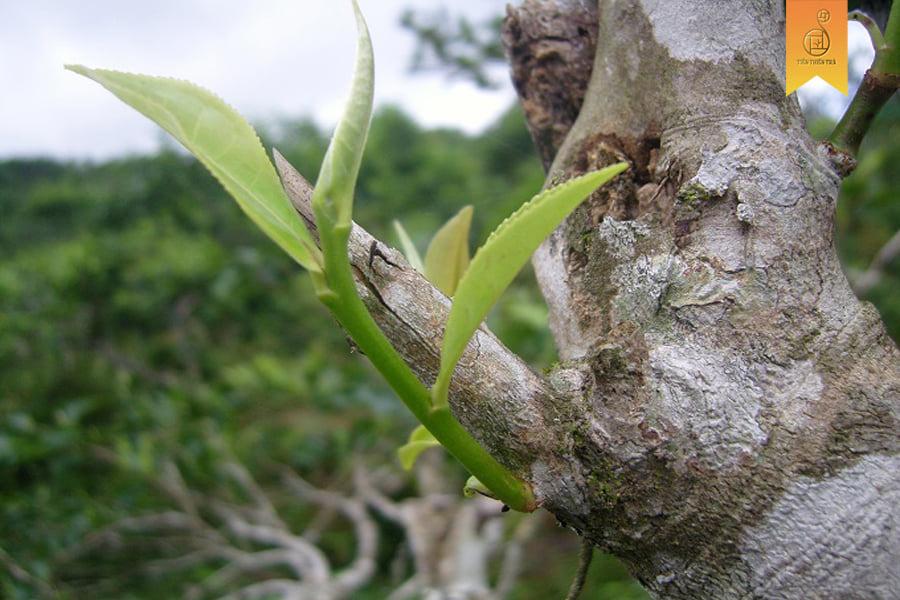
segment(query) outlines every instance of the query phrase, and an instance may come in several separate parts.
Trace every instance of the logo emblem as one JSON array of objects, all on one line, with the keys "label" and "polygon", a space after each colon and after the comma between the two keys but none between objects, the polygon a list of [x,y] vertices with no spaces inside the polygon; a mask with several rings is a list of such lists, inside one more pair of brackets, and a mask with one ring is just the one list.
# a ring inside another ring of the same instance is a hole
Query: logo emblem
[{"label": "logo emblem", "polygon": [[830,39],[826,30],[817,28],[809,31],[804,35],[803,46],[805,51],[812,56],[820,56],[826,53],[830,46]]},{"label": "logo emblem", "polygon": [[818,76],[846,95],[848,86],[847,33],[847,0],[786,0],[785,49],[785,88],[788,95],[809,80]]},{"label": "logo emblem", "polygon": [[[816,57],[821,56],[827,52],[830,47],[830,39],[828,34],[824,27],[810,29],[805,35],[803,41],[804,50],[810,55]],[[817,12],[816,17],[820,26],[822,26],[830,21],[831,17],[830,12],[826,9],[822,9]]]}]

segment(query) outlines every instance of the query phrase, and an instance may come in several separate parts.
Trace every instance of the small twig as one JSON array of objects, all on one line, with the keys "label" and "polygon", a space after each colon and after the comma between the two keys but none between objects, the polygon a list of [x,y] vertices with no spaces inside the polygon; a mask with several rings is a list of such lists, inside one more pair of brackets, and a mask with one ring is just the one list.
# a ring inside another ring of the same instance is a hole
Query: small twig
[{"label": "small twig", "polygon": [[159,559],[148,562],[142,570],[147,575],[160,577],[161,576],[169,577],[174,573],[196,567],[217,559],[224,560],[235,560],[234,550],[224,547],[207,546],[177,557]]},{"label": "small twig", "polygon": [[58,595],[50,584],[32,573],[23,567],[10,555],[0,546],[0,563],[13,578],[27,585],[32,586],[34,590],[41,598],[56,598]]},{"label": "small twig", "polygon": [[900,86],[900,26],[900,10],[895,3],[891,10],[883,38],[876,24],[867,16],[860,13],[851,16],[865,25],[869,31],[876,52],[872,67],[866,71],[859,88],[850,103],[844,115],[836,126],[828,141],[835,149],[853,157],[857,155],[861,143],[875,117]]},{"label": "small twig", "polygon": [[853,10],[848,15],[849,20],[858,22],[865,27],[870,37],[873,47],[876,52],[885,46],[885,40],[882,32],[875,20],[867,14],[859,10]]},{"label": "small twig", "polygon": [[583,539],[579,555],[579,566],[574,580],[571,585],[565,600],[576,600],[583,590],[586,580],[587,575],[593,556],[593,546],[587,538]]},{"label": "small twig", "polygon": [[302,538],[312,544],[317,544],[326,530],[333,522],[337,515],[337,510],[333,507],[320,507],[318,511],[312,518],[306,527],[302,534]]},{"label": "small twig", "polygon": [[296,557],[295,564],[299,570],[298,577],[317,584],[328,581],[331,576],[330,565],[324,553],[317,547],[294,535],[289,531],[266,525],[247,522],[235,511],[222,502],[213,499],[210,503],[210,508],[224,523],[226,528],[236,537],[242,541],[271,546],[292,552]]},{"label": "small twig", "polygon": [[231,593],[221,597],[219,600],[252,600],[264,598],[312,598],[313,596],[305,593],[307,586],[292,580],[280,579],[273,579],[265,581],[251,584]]},{"label": "small twig", "polygon": [[282,549],[274,549],[255,552],[256,553],[234,551],[225,565],[207,577],[200,586],[208,591],[225,590],[242,576],[251,573],[271,569],[279,565],[286,565],[301,580],[306,566],[301,559],[290,551]]},{"label": "small twig", "polygon": [[867,270],[855,277],[851,277],[851,283],[854,290],[859,296],[863,296],[880,282],[884,268],[898,256],[900,256],[900,229],[880,248]]},{"label": "small twig", "polygon": [[222,465],[223,470],[242,490],[254,503],[260,512],[261,516],[271,525],[285,530],[289,529],[285,522],[281,519],[271,501],[247,469],[240,463],[234,460],[230,460]]},{"label": "small twig", "polygon": [[381,493],[370,481],[363,468],[357,467],[354,471],[354,479],[358,492],[366,503],[382,516],[387,519],[402,527],[408,526],[408,519],[401,506]]},{"label": "small twig", "polygon": [[179,507],[183,512],[195,518],[199,519],[199,513],[193,497],[182,475],[180,470],[174,460],[166,460],[162,467],[162,474],[158,480],[158,484],[161,488]]},{"label": "small twig", "polygon": [[398,587],[388,596],[386,600],[408,600],[415,597],[420,594],[424,585],[419,574],[415,574]]},{"label": "small twig", "polygon": [[140,538],[129,538],[128,545],[131,550],[135,550],[137,546],[157,546],[165,540],[175,540],[174,536],[183,531],[187,536],[178,544],[182,549],[199,547],[214,548],[218,549],[224,546],[227,542],[221,534],[202,520],[178,511],[166,511],[157,513],[122,518],[92,533],[79,543],[69,548],[57,557],[60,562],[69,562],[99,548],[109,547],[116,548],[125,546],[126,535],[133,534]]},{"label": "small twig", "polygon": [[364,502],[355,498],[343,496],[334,492],[318,489],[306,481],[291,469],[285,468],[282,472],[284,485],[300,497],[324,507],[333,507],[351,522],[353,526],[357,544],[356,558],[346,568],[336,575],[334,583],[337,589],[350,592],[360,587],[370,580],[375,570],[375,558],[377,551],[378,532],[375,523],[369,516]]}]

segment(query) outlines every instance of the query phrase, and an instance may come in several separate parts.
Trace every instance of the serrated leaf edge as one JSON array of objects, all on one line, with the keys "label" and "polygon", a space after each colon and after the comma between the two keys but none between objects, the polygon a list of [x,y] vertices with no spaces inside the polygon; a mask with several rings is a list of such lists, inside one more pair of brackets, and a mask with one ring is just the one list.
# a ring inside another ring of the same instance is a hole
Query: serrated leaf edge
[{"label": "serrated leaf edge", "polygon": [[[105,87],[109,85],[124,91],[122,86],[110,81],[102,81],[92,74],[101,74],[121,75],[182,84],[191,87],[208,95],[226,109],[240,117],[241,125],[249,131],[258,147],[268,159],[268,154],[257,132],[236,108],[214,92],[203,86],[182,78],[154,75],[111,69],[98,69],[76,64],[65,64],[66,69],[91,79]],[[176,126],[179,135],[171,133],[207,170],[221,186],[227,191],[231,184],[237,187],[248,196],[253,196],[247,188],[235,180],[228,183],[210,167],[225,171],[221,164],[211,158],[202,158],[194,154],[179,137],[188,138],[187,134],[170,109],[154,100],[144,97],[145,101],[167,114]],[[294,237],[301,243],[309,254],[310,265],[304,264],[299,258],[295,257],[301,265],[310,270],[321,270],[321,261],[318,257],[319,251],[312,241],[296,235],[282,217],[263,202],[258,204],[285,232]],[[267,159],[267,165],[276,181],[281,181],[271,161]],[[282,189],[283,199],[288,207],[293,207]],[[144,112],[132,106],[137,112]]]},{"label": "serrated leaf edge", "polygon": [[[528,213],[539,208],[550,199],[564,194],[567,189],[579,184],[590,178],[605,179],[602,183],[597,183],[597,188],[606,183],[628,168],[628,163],[620,162],[570,179],[560,184],[544,190],[532,198],[499,224],[489,236],[485,242],[476,252],[469,266],[476,263],[481,255],[490,251],[492,241]],[[446,342],[443,344],[441,356],[441,367],[432,390],[432,400],[433,410],[446,409],[447,404],[450,381],[461,354],[450,363],[445,363]],[[477,330],[477,326],[462,346],[463,351]],[[467,270],[457,286],[458,291],[469,272]],[[448,320],[453,313],[452,305]],[[447,339],[445,325],[444,340]],[[579,204],[589,197],[589,193]]]}]

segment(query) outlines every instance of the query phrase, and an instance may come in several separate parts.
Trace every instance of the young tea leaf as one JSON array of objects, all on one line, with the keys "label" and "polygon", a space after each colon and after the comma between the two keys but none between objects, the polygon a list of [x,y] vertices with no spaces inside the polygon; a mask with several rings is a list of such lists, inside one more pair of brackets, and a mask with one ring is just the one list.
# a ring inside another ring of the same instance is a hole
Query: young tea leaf
[{"label": "young tea leaf", "polygon": [[68,65],[67,69],[94,80],[125,102],[158,124],[186,147],[220,182],[250,218],[274,241],[303,267],[316,271],[320,270],[319,252],[305,226],[291,205],[255,131],[236,111],[212,93],[186,81]]},{"label": "young tea leaf", "polygon": [[473,211],[472,206],[466,206],[440,228],[432,239],[426,253],[424,264],[426,277],[431,282],[448,297],[453,297],[459,282],[469,265],[469,254],[468,241]]},{"label": "young tea leaf", "polygon": [[439,446],[440,444],[424,426],[420,425],[411,432],[408,442],[397,451],[400,462],[403,469],[409,471],[421,453],[431,447]]},{"label": "young tea leaf", "polygon": [[450,380],[454,369],[468,342],[496,301],[541,242],[585,199],[597,188],[626,169],[627,163],[619,163],[600,170],[579,176],[540,193],[500,224],[476,254],[458,285],[444,333],[439,374],[432,390],[433,405],[437,408],[446,407]]},{"label": "young tea leaf", "polygon": [[[336,225],[351,226],[354,190],[371,119],[374,82],[374,66],[373,51],[368,29],[357,3],[353,0],[353,7],[357,23],[358,37],[355,72],[349,99],[342,117],[334,133],[324,158],[314,190],[312,200],[313,207],[323,208]],[[318,223],[320,228],[326,224]]]},{"label": "young tea leaf", "polygon": [[403,226],[399,221],[394,220],[393,225],[405,256],[410,265],[418,272],[424,274],[425,270],[422,260],[417,250],[410,237]]}]

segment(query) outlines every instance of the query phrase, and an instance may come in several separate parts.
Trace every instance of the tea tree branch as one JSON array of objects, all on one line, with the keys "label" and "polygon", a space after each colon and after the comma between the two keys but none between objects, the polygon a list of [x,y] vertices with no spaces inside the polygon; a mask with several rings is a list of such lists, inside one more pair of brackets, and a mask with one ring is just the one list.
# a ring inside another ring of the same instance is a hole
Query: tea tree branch
[{"label": "tea tree branch", "polygon": [[[306,223],[316,222],[316,229],[311,231],[313,238],[320,240],[330,294],[321,294],[322,300],[415,416],[466,468],[488,486],[499,500],[516,510],[529,511],[535,509],[535,502],[529,485],[518,479],[483,449],[448,411],[431,411],[430,393],[385,335],[369,311],[370,306],[376,314],[391,311],[378,291],[378,285],[385,286],[385,281],[375,281],[371,274],[378,267],[369,265],[372,243],[377,241],[353,223],[345,228],[329,223],[329,216],[322,211],[310,220],[309,215],[316,212],[311,203],[312,189],[303,177],[276,151],[275,164],[280,173],[289,197]],[[405,334],[421,339],[431,333],[407,329]],[[421,286],[431,287],[422,277],[408,269]],[[389,260],[395,264],[406,264],[393,252]],[[362,294],[378,300],[376,304],[364,302]],[[515,358],[512,364],[521,367],[521,361]],[[501,360],[509,360],[515,356],[510,353]],[[409,346],[400,341],[401,346]]]},{"label": "tea tree branch", "polygon": [[900,27],[900,11],[895,3],[892,8],[883,37],[876,24],[868,17],[857,17],[869,31],[876,53],[872,67],[866,71],[861,84],[841,120],[836,126],[829,139],[834,147],[855,157],[862,141],[875,117],[900,86]]}]

